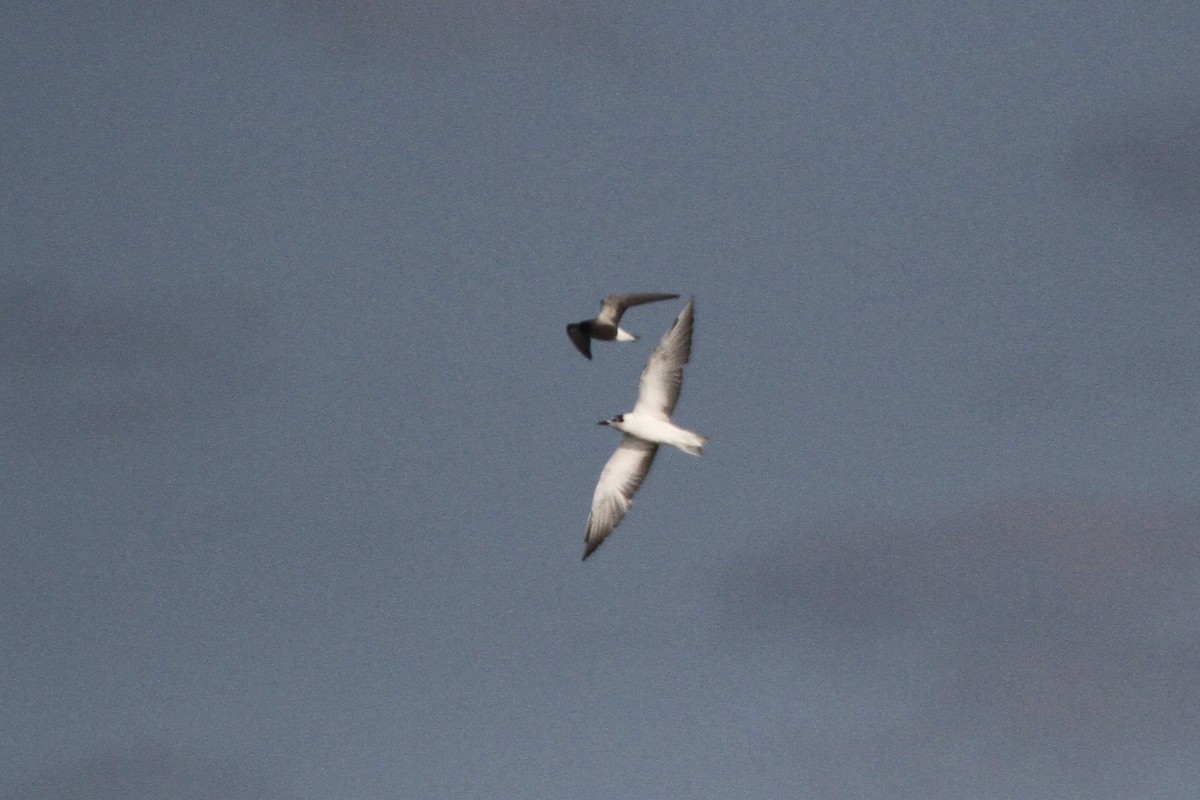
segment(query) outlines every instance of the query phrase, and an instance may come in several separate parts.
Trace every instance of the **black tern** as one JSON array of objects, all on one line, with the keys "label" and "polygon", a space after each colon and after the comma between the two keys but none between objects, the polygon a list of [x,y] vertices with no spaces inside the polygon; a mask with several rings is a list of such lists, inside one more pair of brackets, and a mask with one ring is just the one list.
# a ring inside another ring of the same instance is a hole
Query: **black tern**
[{"label": "black tern", "polygon": [[634,341],[638,337],[618,327],[621,317],[629,307],[654,302],[678,298],[679,294],[661,293],[635,293],[620,295],[611,295],[602,299],[600,312],[596,318],[567,325],[566,329],[569,337],[576,347],[586,358],[591,359],[591,340],[618,341]]},{"label": "black tern", "polygon": [[701,456],[706,437],[674,425],[670,418],[680,395],[684,366],[690,358],[694,319],[694,297],[678,316],[652,353],[640,377],[638,398],[632,411],[600,422],[625,433],[621,443],[603,468],[594,492],[585,537],[584,560],[590,555],[620,523],[632,505],[632,500],[650,470],[660,443],[670,445],[696,456]]}]

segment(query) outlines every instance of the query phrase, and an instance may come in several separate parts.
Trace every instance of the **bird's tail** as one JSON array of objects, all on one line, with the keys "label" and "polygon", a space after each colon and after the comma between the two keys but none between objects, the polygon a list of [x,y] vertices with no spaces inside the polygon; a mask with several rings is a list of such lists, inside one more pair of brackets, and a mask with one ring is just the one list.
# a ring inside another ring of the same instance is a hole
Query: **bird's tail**
[{"label": "bird's tail", "polygon": [[709,438],[689,431],[691,435],[688,439],[678,444],[679,448],[692,455],[699,456],[703,456],[703,448]]},{"label": "bird's tail", "polygon": [[623,329],[618,328],[616,336],[616,341],[636,341],[639,337]]}]

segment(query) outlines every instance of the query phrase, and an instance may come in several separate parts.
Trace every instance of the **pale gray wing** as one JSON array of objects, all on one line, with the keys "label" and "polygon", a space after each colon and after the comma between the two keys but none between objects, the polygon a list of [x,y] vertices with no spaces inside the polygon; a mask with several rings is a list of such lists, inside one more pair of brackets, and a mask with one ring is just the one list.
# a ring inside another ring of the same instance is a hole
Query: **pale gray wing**
[{"label": "pale gray wing", "polygon": [[642,484],[651,467],[659,445],[626,434],[602,471],[593,495],[591,510],[587,524],[583,560],[587,558],[620,523],[632,504],[633,497]]},{"label": "pale gray wing", "polygon": [[691,298],[652,353],[640,377],[639,395],[633,411],[668,418],[675,408],[681,390],[684,366],[690,358],[694,319],[694,298]]},{"label": "pale gray wing", "polygon": [[601,309],[596,319],[597,323],[617,325],[626,309],[633,306],[654,302],[678,298],[679,294],[661,293],[630,293],[632,294],[612,295],[604,298],[601,304]]}]

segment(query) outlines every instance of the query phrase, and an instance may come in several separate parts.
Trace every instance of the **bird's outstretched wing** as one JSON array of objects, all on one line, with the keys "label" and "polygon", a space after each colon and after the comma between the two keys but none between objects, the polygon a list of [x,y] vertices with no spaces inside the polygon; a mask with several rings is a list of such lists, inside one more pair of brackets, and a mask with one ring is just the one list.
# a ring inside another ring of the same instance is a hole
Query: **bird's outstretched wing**
[{"label": "bird's outstretched wing", "polygon": [[620,295],[611,295],[604,298],[601,303],[601,309],[596,319],[597,323],[604,325],[617,325],[626,309],[633,306],[654,302],[678,298],[679,294],[663,293],[632,293]]},{"label": "bird's outstretched wing", "polygon": [[682,387],[683,369],[690,358],[694,319],[694,298],[691,298],[652,353],[640,377],[638,398],[633,412],[658,416],[664,419],[668,418],[675,408]]},{"label": "bird's outstretched wing", "polygon": [[571,341],[574,345],[584,356],[590,360],[592,359],[591,348],[591,336],[590,331],[585,323],[573,323],[566,326],[567,333]]},{"label": "bird's outstretched wing", "polygon": [[588,557],[620,523],[632,504],[633,497],[642,484],[652,465],[659,445],[626,434],[602,471],[593,495],[591,511],[587,524],[583,560]]}]

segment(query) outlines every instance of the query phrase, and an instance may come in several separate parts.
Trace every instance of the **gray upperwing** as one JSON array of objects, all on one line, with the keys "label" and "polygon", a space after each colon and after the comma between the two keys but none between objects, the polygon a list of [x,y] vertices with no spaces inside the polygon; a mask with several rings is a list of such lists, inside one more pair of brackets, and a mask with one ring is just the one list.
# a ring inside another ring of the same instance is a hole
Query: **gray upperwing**
[{"label": "gray upperwing", "polygon": [[639,380],[639,395],[633,410],[669,417],[673,411],[680,395],[683,377],[683,368],[690,360],[694,321],[694,297],[680,313],[650,356]]},{"label": "gray upperwing", "polygon": [[630,307],[649,303],[678,298],[679,294],[665,293],[632,293],[620,295],[611,295],[604,298],[601,304],[601,309],[596,319],[597,323],[617,325],[626,309]]},{"label": "gray upperwing", "polygon": [[641,486],[652,465],[659,445],[625,434],[621,442],[603,468],[595,489],[585,535],[584,561],[605,540],[620,523],[632,505],[633,497]]}]

